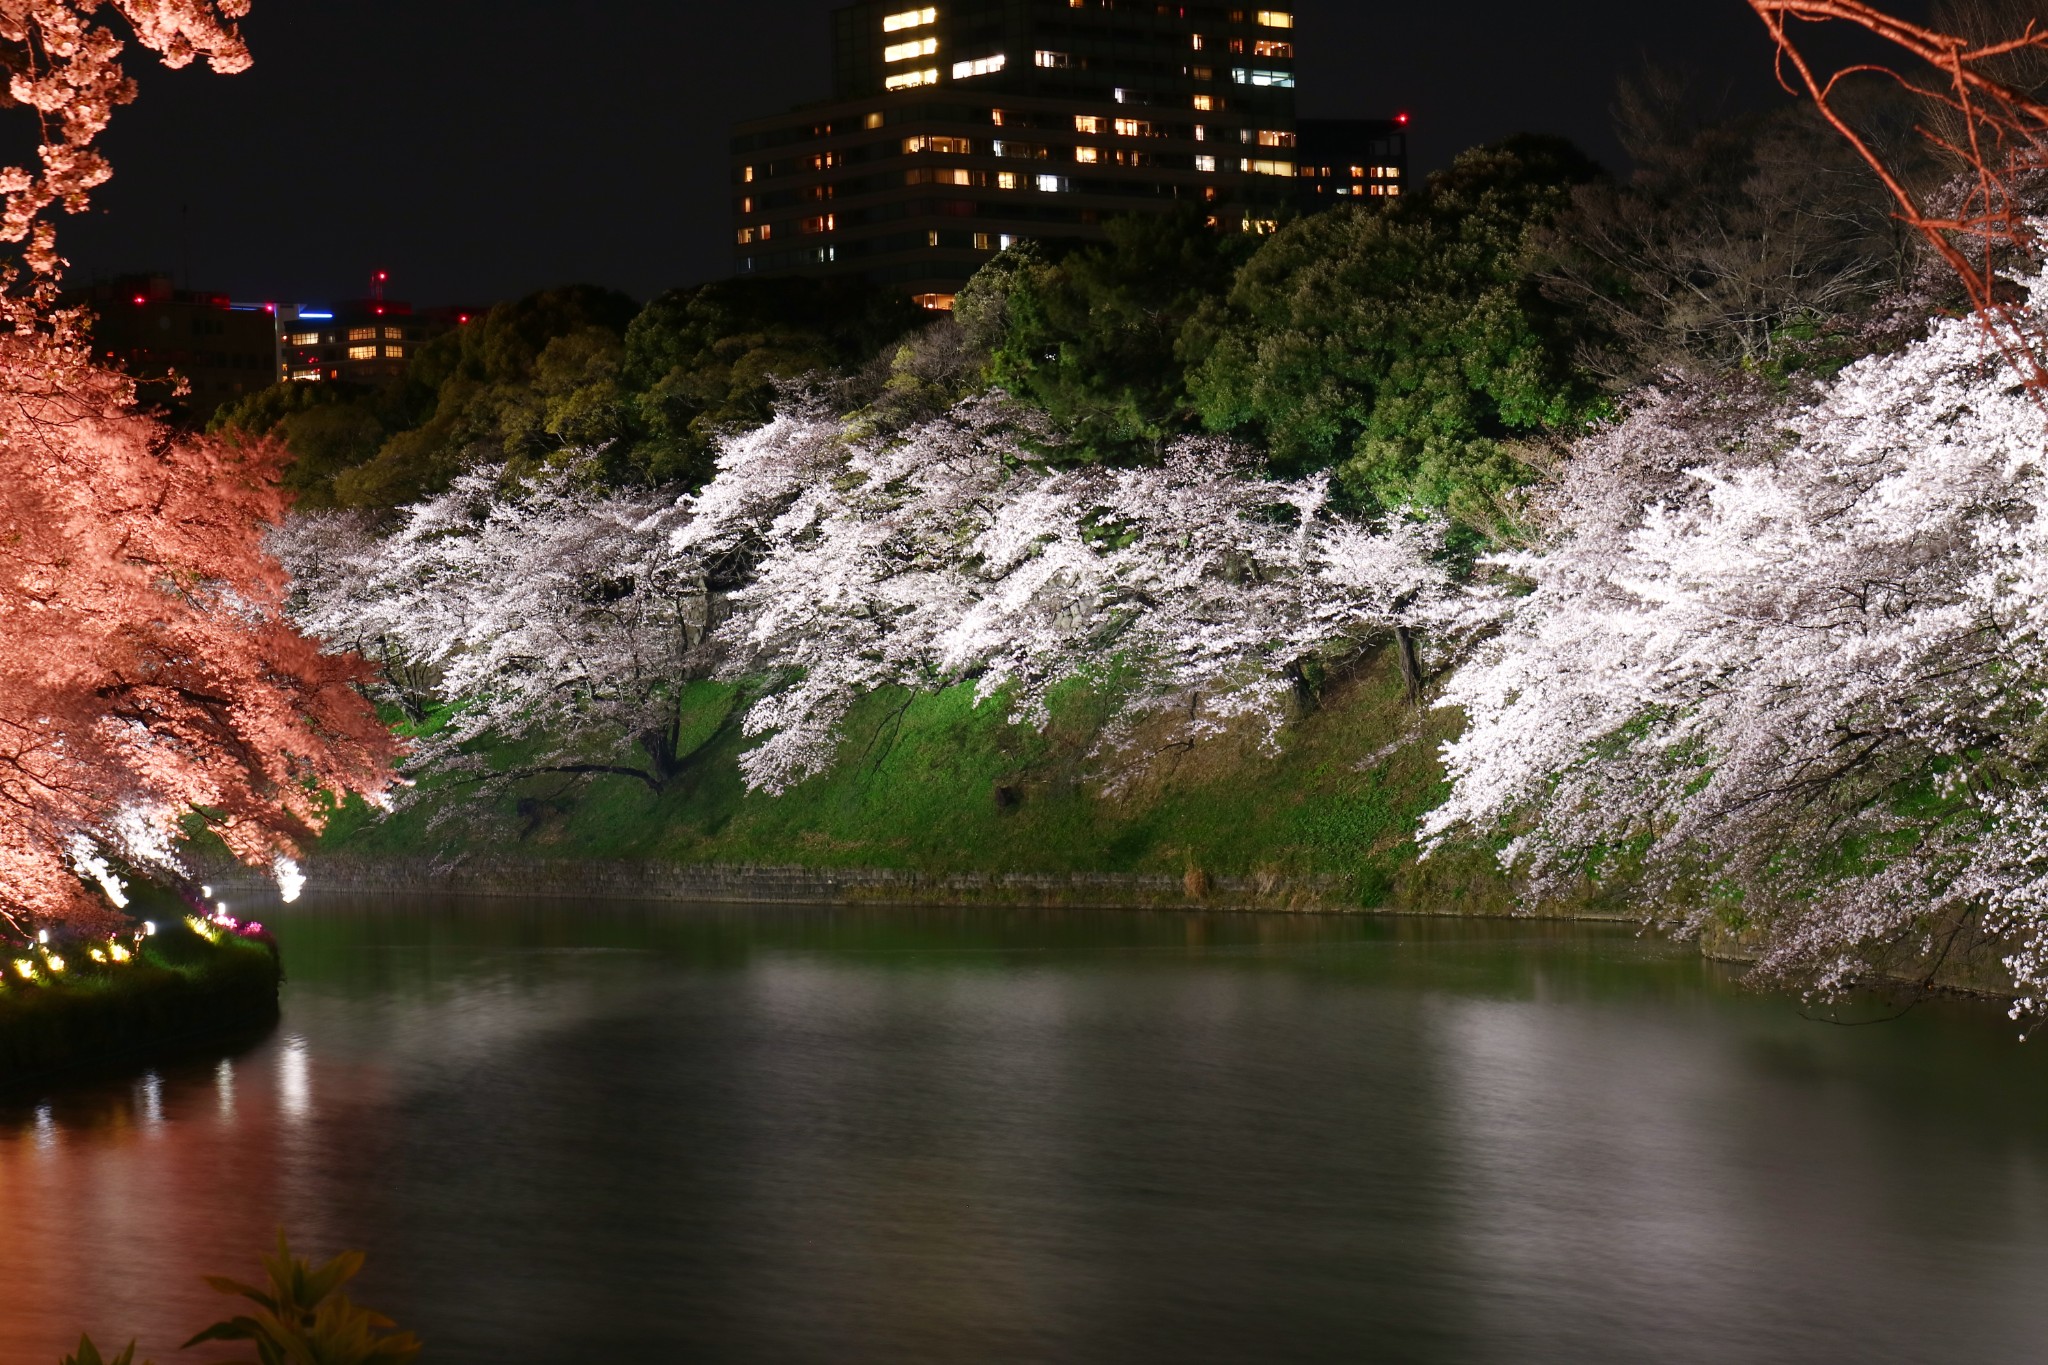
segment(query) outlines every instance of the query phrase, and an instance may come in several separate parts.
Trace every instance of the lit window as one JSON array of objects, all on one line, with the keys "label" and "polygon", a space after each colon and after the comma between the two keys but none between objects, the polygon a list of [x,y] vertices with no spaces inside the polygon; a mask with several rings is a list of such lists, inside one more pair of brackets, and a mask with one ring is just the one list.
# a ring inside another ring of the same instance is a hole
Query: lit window
[{"label": "lit window", "polygon": [[940,244],[940,233],[936,230],[929,230],[927,236],[927,243],[928,247],[937,248]]},{"label": "lit window", "polygon": [[319,332],[301,332],[290,334],[286,337],[286,344],[297,346],[310,346],[319,344]]},{"label": "lit window", "polygon": [[1291,72],[1263,69],[1232,68],[1232,79],[1237,84],[1258,87],[1295,88],[1295,78]]},{"label": "lit window", "polygon": [[1082,146],[1075,149],[1075,160],[1080,163],[1093,164],[1099,160],[1099,154],[1096,148],[1088,146]]},{"label": "lit window", "polygon": [[742,183],[751,183],[755,177],[754,168],[751,165],[743,167]]},{"label": "lit window", "polygon": [[1383,188],[1385,188],[1385,193],[1389,196],[1398,196],[1402,191],[1398,185],[1388,185]]},{"label": "lit window", "polygon": [[1005,121],[1004,116],[1004,112],[1001,108],[991,109],[991,118],[993,126],[1003,126]]},{"label": "lit window", "polygon": [[1355,165],[1349,168],[1351,176],[1355,179],[1362,179],[1366,178],[1366,173],[1365,168]]},{"label": "lit window", "polygon": [[1269,234],[1277,230],[1278,226],[1277,220],[1271,219],[1256,219],[1248,217],[1242,221],[1242,229],[1247,232],[1263,235]]},{"label": "lit window", "polygon": [[1019,187],[1020,177],[1018,173],[1009,171],[1002,171],[997,173],[997,188],[1002,189],[1015,189]]},{"label": "lit window", "polygon": [[1060,175],[1042,174],[1036,177],[1036,185],[1039,190],[1045,192],[1065,192],[1071,188],[1071,183],[1068,178]]},{"label": "lit window", "polygon": [[321,370],[315,369],[296,369],[289,372],[290,380],[304,382],[316,382],[322,380]]},{"label": "lit window", "polygon": [[1152,131],[1150,124],[1141,120],[1126,118],[1118,118],[1114,120],[1114,132],[1120,136],[1150,136]]},{"label": "lit window", "polygon": [[885,62],[892,63],[920,58],[932,55],[937,51],[938,39],[929,37],[921,40],[892,45],[885,48],[884,57]]},{"label": "lit window", "polygon": [[1294,25],[1294,17],[1291,12],[1272,10],[1258,10],[1256,14],[1256,23],[1261,26],[1274,28],[1291,29]]},{"label": "lit window", "polygon": [[1102,120],[1099,116],[1089,115],[1074,115],[1075,130],[1080,133],[1099,134],[1102,130]]},{"label": "lit window", "polygon": [[1256,139],[1259,145],[1271,147],[1294,147],[1298,141],[1295,132],[1272,130],[1259,130]]},{"label": "lit window", "polygon": [[1249,173],[1287,176],[1292,177],[1295,172],[1294,164],[1286,161],[1245,159],[1241,163],[1242,170]]},{"label": "lit window", "polygon": [[1216,171],[1216,158],[1212,155],[1196,155],[1195,160],[1195,168],[1200,171],[1211,172]]},{"label": "lit window", "polygon": [[1388,166],[1380,168],[1382,177],[1388,179],[1399,179],[1402,173],[1400,166]]},{"label": "lit window", "polygon": [[1267,58],[1290,59],[1294,56],[1291,42],[1275,40],[1258,40],[1253,43],[1253,55]]},{"label": "lit window", "polygon": [[1067,68],[1071,66],[1071,55],[1065,52],[1037,50],[1034,55],[1034,63],[1038,68]]},{"label": "lit window", "polygon": [[936,16],[936,7],[924,7],[883,16],[882,24],[884,32],[894,32],[935,22]]},{"label": "lit window", "polygon": [[1193,107],[1199,111],[1212,111],[1216,107],[1213,96],[1206,94],[1195,94],[1193,98]]},{"label": "lit window", "polygon": [[1005,233],[998,236],[998,244],[1000,249],[1007,250],[1016,244],[1019,239],[1016,235]]},{"label": "lit window", "polygon": [[836,226],[835,215],[828,214],[804,219],[799,222],[799,230],[807,235],[833,231]]},{"label": "lit window", "polygon": [[955,297],[953,294],[937,293],[921,293],[912,295],[912,299],[919,307],[933,311],[953,311]]},{"label": "lit window", "polygon": [[772,235],[772,225],[764,224],[759,227],[758,232],[759,240],[765,242],[771,239]]},{"label": "lit window", "polygon": [[378,329],[374,327],[357,327],[349,329],[347,336],[350,341],[372,340],[377,337]]},{"label": "lit window", "polygon": [[975,232],[972,237],[974,249],[982,251],[989,251],[993,249],[991,234],[984,232]]},{"label": "lit window", "polygon": [[882,127],[884,123],[884,114],[880,111],[873,111],[864,116],[864,127],[868,129],[874,129]]},{"label": "lit window", "polygon": [[745,227],[738,230],[737,235],[737,244],[752,244],[756,239],[756,230],[752,227]]},{"label": "lit window", "polygon": [[1192,50],[1203,50],[1204,45],[1204,39],[1202,34],[1197,33],[1192,35]]},{"label": "lit window", "polygon": [[952,72],[954,79],[964,79],[997,73],[1004,70],[1006,59],[1002,53],[990,57],[955,63]]},{"label": "lit window", "polygon": [[940,75],[938,68],[928,68],[920,70],[901,73],[885,78],[885,89],[893,91],[901,89],[918,87],[937,83]]},{"label": "lit window", "polygon": [[383,330],[383,337],[388,340],[402,340],[404,336],[404,331],[400,328],[387,326]]},{"label": "lit window", "polygon": [[1188,74],[1195,80],[1201,82],[1207,82],[1213,79],[1213,68],[1206,66],[1193,66],[1188,69]]},{"label": "lit window", "polygon": [[906,155],[926,151],[963,155],[972,153],[972,144],[969,138],[938,135],[921,135],[903,139],[903,150]]},{"label": "lit window", "polygon": [[364,360],[377,358],[377,347],[373,345],[357,345],[348,347],[347,357],[352,360]]},{"label": "lit window", "polygon": [[404,347],[401,345],[387,345],[384,348],[384,353],[387,358],[403,358],[404,354]]}]

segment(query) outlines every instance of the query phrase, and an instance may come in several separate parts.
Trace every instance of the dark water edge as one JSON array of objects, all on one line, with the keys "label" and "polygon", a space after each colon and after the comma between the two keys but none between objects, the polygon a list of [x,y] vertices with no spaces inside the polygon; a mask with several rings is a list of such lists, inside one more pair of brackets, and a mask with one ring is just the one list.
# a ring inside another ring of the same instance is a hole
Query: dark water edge
[{"label": "dark water edge", "polygon": [[360,1295],[429,1338],[428,1361],[2017,1361],[2042,1359],[2048,1321],[2048,1062],[1990,1005],[1941,999],[1883,1026],[1843,1028],[1803,1019],[1795,1001],[1749,993],[1696,952],[1615,925],[1118,911],[833,909],[330,898],[267,914],[290,970],[276,1034],[131,1076],[0,1101],[0,1362],[54,1361],[84,1327],[164,1359],[219,1307],[198,1273],[248,1273],[279,1223],[311,1251],[358,1245],[372,1254]]}]

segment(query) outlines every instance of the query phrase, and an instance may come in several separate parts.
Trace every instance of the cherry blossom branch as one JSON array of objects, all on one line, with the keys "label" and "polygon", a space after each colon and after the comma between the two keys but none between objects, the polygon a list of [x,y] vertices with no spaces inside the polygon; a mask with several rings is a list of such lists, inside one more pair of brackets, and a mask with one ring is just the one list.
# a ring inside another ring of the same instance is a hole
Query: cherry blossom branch
[{"label": "cherry blossom branch", "polygon": [[36,166],[0,166],[0,242],[23,244],[21,261],[0,267],[0,311],[19,333],[34,334],[52,326],[68,339],[70,330],[55,309],[56,285],[66,263],[57,253],[55,228],[48,215],[59,206],[71,214],[85,211],[92,191],[111,178],[111,166],[94,145],[117,106],[134,101],[137,87],[120,62],[126,45],[99,17],[109,8],[122,18],[138,43],[174,70],[203,57],[214,71],[228,75],[248,68],[251,59],[235,22],[247,14],[250,0],[0,0],[0,45],[10,53],[8,93],[14,103],[34,111],[40,126]]},{"label": "cherry blossom branch", "polygon": [[[1777,78],[1788,92],[1807,94],[1818,112],[1870,168],[1897,204],[1897,218],[1919,232],[1953,271],[1989,334],[2034,391],[2048,390],[2048,337],[2033,312],[2014,306],[1999,285],[1996,262],[2002,249],[2033,250],[2040,244],[2018,197],[2022,182],[2048,168],[2048,105],[1989,73],[1998,59],[2048,50],[2048,34],[2030,21],[2020,34],[1985,44],[1902,20],[1859,0],[1748,0],[1775,42]],[[1931,144],[1961,162],[1966,189],[1952,210],[1934,208],[1928,195],[1916,191],[1837,107],[1835,97],[1844,80],[1867,75],[1889,80],[1933,110],[1960,120],[1960,132],[1952,137],[1923,124],[1916,130]],[[1828,72],[1813,62],[1799,42],[1800,25],[1844,24],[1875,37],[1933,73],[1933,79],[1912,77],[1880,62],[1855,63]]]}]

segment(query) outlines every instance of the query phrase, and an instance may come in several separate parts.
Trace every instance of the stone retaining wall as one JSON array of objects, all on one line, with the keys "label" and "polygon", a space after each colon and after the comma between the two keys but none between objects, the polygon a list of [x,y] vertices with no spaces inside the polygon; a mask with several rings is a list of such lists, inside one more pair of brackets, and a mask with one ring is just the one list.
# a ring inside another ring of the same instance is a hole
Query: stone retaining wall
[{"label": "stone retaining wall", "polygon": [[[1205,908],[1325,913],[1355,912],[1361,908],[1346,878],[1221,877],[1091,873],[1051,874],[932,874],[900,869],[556,861],[497,855],[473,855],[448,859],[369,859],[343,855],[319,859],[307,868],[310,889],[375,894],[449,893],[492,896],[550,896],[805,905],[897,904],[1059,906],[1097,908]],[[211,869],[208,880],[227,892],[262,895],[270,883],[245,868]]]}]

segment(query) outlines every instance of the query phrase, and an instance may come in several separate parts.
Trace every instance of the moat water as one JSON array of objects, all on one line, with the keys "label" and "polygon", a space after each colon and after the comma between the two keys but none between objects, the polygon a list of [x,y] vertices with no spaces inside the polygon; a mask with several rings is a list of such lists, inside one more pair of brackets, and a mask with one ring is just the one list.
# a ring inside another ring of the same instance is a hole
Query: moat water
[{"label": "moat water", "polygon": [[1867,1027],[1817,1021],[1695,955],[1618,926],[1185,914],[814,909],[312,898],[272,919],[290,970],[281,1025],[267,1039],[144,1072],[0,1102],[0,1365],[53,1362],[84,1330],[162,1361],[227,1306],[200,1273],[249,1276],[280,1225],[304,1251],[367,1250],[358,1296],[427,1339],[426,1362],[1600,1362],[2039,1362],[2048,1347],[2048,1057],[1991,1007],[1946,1000]]}]

